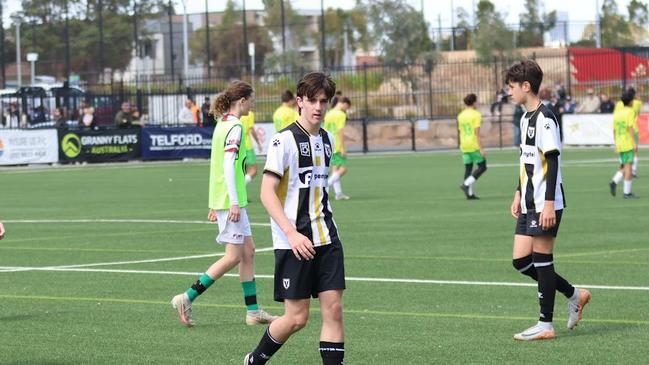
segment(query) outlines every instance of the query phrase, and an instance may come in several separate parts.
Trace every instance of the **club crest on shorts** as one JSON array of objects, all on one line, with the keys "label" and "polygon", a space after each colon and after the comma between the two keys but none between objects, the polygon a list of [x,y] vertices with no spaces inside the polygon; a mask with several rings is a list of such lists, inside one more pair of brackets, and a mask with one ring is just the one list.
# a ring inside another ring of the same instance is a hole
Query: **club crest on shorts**
[{"label": "club crest on shorts", "polygon": [[300,144],[299,142],[300,154],[303,156],[310,157],[310,149],[309,142],[301,142]]},{"label": "club crest on shorts", "polygon": [[527,134],[530,139],[533,138],[534,138],[535,134],[535,127],[528,127]]},{"label": "club crest on shorts", "polygon": [[283,285],[284,289],[288,289],[290,286],[290,279],[288,278],[283,278]]}]

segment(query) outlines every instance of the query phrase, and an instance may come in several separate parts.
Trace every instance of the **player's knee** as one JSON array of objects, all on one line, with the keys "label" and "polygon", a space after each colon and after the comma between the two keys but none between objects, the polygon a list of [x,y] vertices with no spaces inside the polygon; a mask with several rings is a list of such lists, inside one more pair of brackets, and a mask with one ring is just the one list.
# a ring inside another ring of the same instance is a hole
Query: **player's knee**
[{"label": "player's knee", "polygon": [[523,273],[531,267],[533,266],[533,263],[531,255],[530,255],[520,258],[514,258],[512,261],[512,265],[514,269],[521,273]]},{"label": "player's knee", "polygon": [[305,327],[308,322],[309,318],[309,314],[308,311],[303,313],[294,314],[289,317],[290,321],[290,325],[293,332],[299,331],[300,330]]},{"label": "player's knee", "polygon": [[343,318],[343,310],[341,302],[337,301],[329,304],[327,308],[323,308],[323,316],[325,321],[336,322],[342,322]]}]

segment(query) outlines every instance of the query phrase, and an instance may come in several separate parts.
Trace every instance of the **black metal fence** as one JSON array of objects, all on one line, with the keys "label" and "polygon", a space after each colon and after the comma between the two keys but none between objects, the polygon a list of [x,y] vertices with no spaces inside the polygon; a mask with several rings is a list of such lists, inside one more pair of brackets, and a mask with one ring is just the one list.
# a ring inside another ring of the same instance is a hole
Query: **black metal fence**
[{"label": "black metal fence", "polygon": [[[488,64],[477,63],[472,54],[448,53],[433,67],[424,64],[402,65],[364,65],[351,68],[334,68],[327,70],[337,83],[337,88],[353,102],[349,115],[350,120],[381,121],[394,121],[452,119],[461,110],[463,97],[469,92],[478,95],[479,108],[485,115],[492,115],[490,106],[496,101],[496,92],[502,88],[502,73],[515,59],[495,58]],[[83,101],[94,109],[95,124],[99,126],[111,126],[122,102],[127,101],[137,108],[141,122],[150,125],[178,125],[180,112],[186,99],[191,98],[200,106],[206,97],[211,99],[226,87],[230,79],[216,77],[208,78],[151,77],[144,76],[134,80],[122,80],[109,83],[47,89],[39,88],[23,88],[14,93],[0,95],[3,113],[2,127],[35,127],[55,119],[77,120],[84,114],[79,110]],[[521,51],[520,58],[535,58],[544,71],[544,86],[554,90],[562,86],[575,102],[579,102],[589,88],[617,99],[624,87],[631,85],[635,87],[640,98],[646,99],[649,94],[649,48],[617,49],[538,49]],[[240,78],[252,83],[256,91],[255,113],[257,122],[271,121],[274,110],[279,106],[281,93],[287,88],[294,91],[298,80],[308,70],[302,69],[293,72],[269,73],[252,76],[244,73]],[[62,117],[52,116],[57,106]],[[504,113],[513,110],[506,107]]]}]

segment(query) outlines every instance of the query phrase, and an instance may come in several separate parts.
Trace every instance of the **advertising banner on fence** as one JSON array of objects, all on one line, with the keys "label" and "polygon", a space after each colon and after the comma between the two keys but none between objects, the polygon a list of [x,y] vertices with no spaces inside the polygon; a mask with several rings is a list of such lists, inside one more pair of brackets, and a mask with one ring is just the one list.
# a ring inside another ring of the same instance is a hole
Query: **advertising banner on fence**
[{"label": "advertising banner on fence", "polygon": [[53,129],[25,130],[4,130],[0,129],[0,165],[32,164],[33,163],[53,163],[58,161],[58,146],[57,131]]},{"label": "advertising banner on fence", "polygon": [[639,137],[639,144],[644,145],[649,145],[649,114],[642,114],[638,117]]},{"label": "advertising banner on fence", "polygon": [[213,128],[209,127],[204,128],[194,127],[172,127],[168,128],[148,127],[142,130],[142,157],[145,159],[171,159],[194,158],[209,158],[210,156]]},{"label": "advertising banner on fence", "polygon": [[61,130],[59,134],[60,144],[59,155],[62,162],[82,161],[97,162],[124,161],[141,157],[140,129],[132,129],[90,130]]},{"label": "advertising banner on fence", "polygon": [[569,145],[611,145],[614,143],[613,134],[613,114],[563,114],[563,126],[564,144]]}]

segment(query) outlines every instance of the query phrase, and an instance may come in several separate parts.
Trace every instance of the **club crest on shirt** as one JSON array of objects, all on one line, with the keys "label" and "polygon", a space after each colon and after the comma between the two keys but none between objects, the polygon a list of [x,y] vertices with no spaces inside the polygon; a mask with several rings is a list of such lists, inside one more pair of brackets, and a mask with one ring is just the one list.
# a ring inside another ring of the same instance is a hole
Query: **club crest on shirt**
[{"label": "club crest on shirt", "polygon": [[535,134],[535,127],[528,127],[527,134],[527,135],[530,139],[533,138],[534,138]]},{"label": "club crest on shirt", "polygon": [[303,156],[309,157],[311,156],[309,142],[300,142],[299,145],[300,150],[300,154]]},{"label": "club crest on shirt", "polygon": [[331,156],[331,146],[329,144],[325,144],[325,153],[327,158],[330,158]]},{"label": "club crest on shirt", "polygon": [[283,278],[283,285],[284,289],[288,289],[290,286],[290,279],[288,278]]}]

